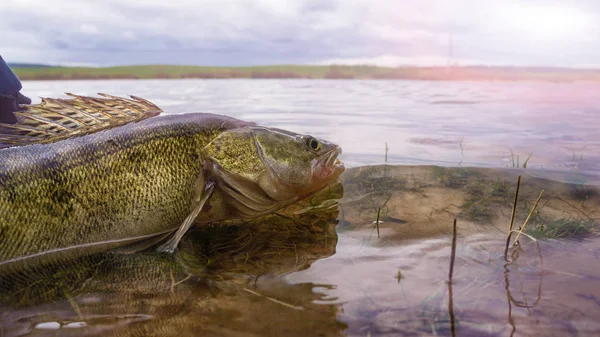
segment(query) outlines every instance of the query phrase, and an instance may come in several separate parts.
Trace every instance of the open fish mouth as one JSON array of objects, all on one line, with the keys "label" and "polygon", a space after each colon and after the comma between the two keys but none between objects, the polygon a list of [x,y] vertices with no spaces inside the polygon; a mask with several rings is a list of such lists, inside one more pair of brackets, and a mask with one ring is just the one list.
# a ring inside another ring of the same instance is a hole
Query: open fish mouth
[{"label": "open fish mouth", "polygon": [[342,153],[342,149],[338,146],[334,146],[331,150],[324,154],[319,158],[317,160],[314,173],[316,178],[321,179],[326,179],[333,175],[338,175],[342,173],[345,168],[343,163],[339,160],[338,156]]}]

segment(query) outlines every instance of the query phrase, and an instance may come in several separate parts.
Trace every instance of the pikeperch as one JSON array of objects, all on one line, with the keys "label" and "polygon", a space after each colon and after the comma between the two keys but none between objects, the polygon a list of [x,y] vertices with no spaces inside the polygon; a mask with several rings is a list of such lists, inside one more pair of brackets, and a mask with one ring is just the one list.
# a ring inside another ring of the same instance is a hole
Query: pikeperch
[{"label": "pikeperch", "polygon": [[137,97],[127,99],[105,95],[101,98],[72,95],[74,99],[47,99],[17,115],[20,122],[14,125],[0,124],[0,272],[23,263],[28,265],[109,250],[132,252],[154,246],[160,251],[172,252],[191,225],[231,219],[250,219],[272,212],[310,195],[326,186],[343,172],[344,166],[337,158],[341,151],[340,147],[324,140],[279,129],[263,127],[226,116],[203,113],[192,113],[164,115],[156,105]]}]

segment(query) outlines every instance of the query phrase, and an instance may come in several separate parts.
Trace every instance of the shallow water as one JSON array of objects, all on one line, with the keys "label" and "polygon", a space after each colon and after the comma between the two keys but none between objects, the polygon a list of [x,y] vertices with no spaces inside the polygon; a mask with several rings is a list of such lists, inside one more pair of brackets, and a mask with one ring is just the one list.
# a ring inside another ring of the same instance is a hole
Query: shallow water
[{"label": "shallow water", "polygon": [[[527,84],[481,84],[453,83],[364,81],[186,81],[26,82],[27,94],[37,89],[44,96],[58,96],[58,89],[80,93],[106,92],[116,94],[132,93],[152,100],[172,112],[197,110],[224,113],[266,124],[324,136],[344,146],[344,161],[351,163],[339,182],[306,201],[253,223],[200,229],[188,233],[175,257],[149,253],[134,255],[99,255],[33,270],[26,269],[0,279],[0,336],[78,336],[82,335],[153,336],[205,335],[210,336],[391,336],[403,335],[490,336],[597,336],[600,332],[600,239],[599,233],[600,200],[593,154],[587,154],[576,168],[562,157],[560,137],[581,137],[571,142],[592,149],[595,133],[583,131],[593,120],[577,119],[585,113],[567,109],[559,117],[565,127],[552,131],[553,140],[539,141],[547,129],[535,127],[534,101],[552,99],[557,110],[567,101],[592,107],[591,94],[582,83],[573,97],[556,95],[571,84],[536,84],[526,92]],[[534,156],[527,169],[503,169],[507,164],[494,151],[512,144],[547,151],[545,170],[536,169]],[[511,244],[505,259],[504,252],[518,174],[522,176],[515,216],[516,229],[525,222],[542,189],[543,194],[524,231],[538,241],[521,235],[518,247]],[[508,115],[497,115],[502,106],[521,111],[530,131],[503,135],[506,130],[517,130],[499,122]],[[465,158],[458,150],[432,142],[411,143],[410,138],[442,139],[449,145],[456,125],[463,125]],[[458,236],[451,295],[448,283],[453,221],[456,217]],[[390,136],[388,161],[405,165],[367,166],[384,160],[384,135]],[[462,167],[471,153],[472,165],[495,167],[474,169]],[[428,95],[442,101],[411,105]],[[481,108],[463,102],[480,96]],[[469,134],[481,148],[466,146]],[[430,161],[455,167],[429,166]]]},{"label": "shallow water", "polygon": [[[196,334],[215,336],[302,336],[309,335],[338,336],[454,335],[467,336],[595,336],[600,330],[600,286],[600,240],[598,222],[600,215],[600,195],[597,189],[584,185],[566,184],[533,177],[524,170],[445,168],[434,166],[371,166],[346,170],[340,181],[313,197],[274,215],[251,223],[199,229],[187,234],[175,257],[152,253],[133,255],[101,255],[33,270],[25,269],[0,279],[3,336],[52,336],[59,332],[63,335],[173,336]],[[540,191],[545,191],[526,226],[529,237],[521,236],[517,246],[511,245],[505,260],[504,251],[518,173],[523,175],[515,215],[516,228],[524,223]],[[450,266],[452,219],[459,219],[451,306],[449,302],[448,271]]]}]

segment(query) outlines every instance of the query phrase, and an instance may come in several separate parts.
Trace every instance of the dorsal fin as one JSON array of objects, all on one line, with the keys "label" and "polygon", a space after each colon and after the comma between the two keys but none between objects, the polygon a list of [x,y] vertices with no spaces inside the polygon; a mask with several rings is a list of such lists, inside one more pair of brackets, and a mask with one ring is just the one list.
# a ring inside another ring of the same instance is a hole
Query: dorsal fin
[{"label": "dorsal fin", "polygon": [[162,111],[159,107],[144,99],[134,96],[130,99],[99,93],[99,97],[82,96],[66,93],[72,99],[43,98],[41,103],[28,106],[27,110],[15,113],[19,122],[15,124],[0,123],[0,149],[8,147],[45,143],[49,143],[68,138],[92,133],[159,115]]}]

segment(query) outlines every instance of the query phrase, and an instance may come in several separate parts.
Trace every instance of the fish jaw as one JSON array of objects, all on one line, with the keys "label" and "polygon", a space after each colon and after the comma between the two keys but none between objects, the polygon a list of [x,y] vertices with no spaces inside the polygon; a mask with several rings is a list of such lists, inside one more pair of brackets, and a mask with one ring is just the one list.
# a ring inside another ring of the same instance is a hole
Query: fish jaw
[{"label": "fish jaw", "polygon": [[313,161],[313,172],[311,181],[309,185],[305,187],[307,189],[302,193],[300,193],[302,199],[317,192],[336,180],[345,170],[345,165],[337,158],[342,152],[342,148],[336,145],[329,151]]},{"label": "fish jaw", "polygon": [[315,160],[313,164],[313,180],[318,182],[323,181],[330,181],[339,176],[345,169],[344,165],[338,158],[342,151],[341,147],[336,145],[329,151],[320,157]]}]

